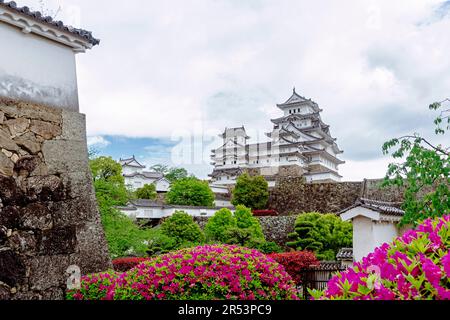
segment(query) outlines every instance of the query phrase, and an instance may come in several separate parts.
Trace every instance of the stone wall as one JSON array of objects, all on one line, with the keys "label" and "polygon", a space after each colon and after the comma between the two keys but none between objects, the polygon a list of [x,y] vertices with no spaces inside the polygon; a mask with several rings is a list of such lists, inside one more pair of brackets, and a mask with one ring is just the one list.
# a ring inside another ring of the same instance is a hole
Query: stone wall
[{"label": "stone wall", "polygon": [[306,212],[323,212],[321,213],[338,212],[354,204],[360,195],[362,184],[361,182],[349,183],[331,183],[309,184],[304,182],[303,178],[288,178],[279,180],[275,188],[271,189],[268,208],[275,210],[284,215],[289,214],[296,214]]},{"label": "stone wall", "polygon": [[292,215],[290,216],[266,217],[257,217],[260,221],[263,232],[267,241],[275,242],[282,247],[286,248],[286,242],[288,242],[288,234],[294,232],[294,227],[297,216]]},{"label": "stone wall", "polygon": [[0,104],[0,299],[64,299],[67,277],[66,269],[72,265],[80,266],[82,274],[103,271],[111,267],[106,243],[98,212],[88,164],[84,115],[75,112],[1,99]]},{"label": "stone wall", "polygon": [[404,189],[397,187],[382,188],[381,185],[382,180],[367,180],[360,182],[320,183],[309,184],[304,182],[303,178],[287,178],[278,180],[277,185],[271,190],[268,207],[277,211],[282,215],[297,214],[306,212],[337,213],[351,206],[361,197],[377,200],[395,202],[403,202],[403,197]]}]

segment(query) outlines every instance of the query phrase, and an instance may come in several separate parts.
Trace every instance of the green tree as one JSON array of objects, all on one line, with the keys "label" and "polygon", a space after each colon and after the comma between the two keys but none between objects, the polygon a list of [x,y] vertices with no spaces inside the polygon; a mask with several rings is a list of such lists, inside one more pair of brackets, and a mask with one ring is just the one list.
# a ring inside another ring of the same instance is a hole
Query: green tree
[{"label": "green tree", "polygon": [[164,234],[161,230],[161,226],[159,226],[149,230],[148,237],[148,241],[147,239],[148,245],[147,254],[150,256],[154,256],[163,254],[167,253],[171,251],[178,250],[180,246],[177,243],[175,239]]},{"label": "green tree", "polygon": [[343,222],[340,218],[333,214],[308,213],[299,216],[295,223],[294,232],[288,235],[291,240],[286,245],[299,251],[304,250],[309,250],[315,252],[317,257],[322,260],[335,260],[337,254],[340,248],[352,246],[353,229],[351,223],[347,222]]},{"label": "green tree", "polygon": [[107,206],[122,206],[126,205],[129,199],[129,195],[126,188],[123,184],[115,183],[104,180],[94,180],[94,186],[98,203],[101,205],[103,204]]},{"label": "green tree", "polygon": [[264,235],[259,220],[253,216],[251,209],[248,208],[242,205],[238,205],[235,212],[236,224],[238,228],[243,229],[250,229],[253,238],[264,239]]},{"label": "green tree", "polygon": [[101,156],[93,159],[89,160],[90,167],[94,181],[102,180],[115,183],[124,184],[124,178],[122,174],[122,168],[121,164],[117,162],[110,157]]},{"label": "green tree", "polygon": [[111,206],[115,206],[126,205],[129,199],[129,195],[124,183],[124,179],[122,175],[122,166],[110,157],[98,157],[90,160],[89,163],[93,179],[94,186],[98,201],[102,203],[105,203]]},{"label": "green tree", "polygon": [[238,205],[236,209],[234,216],[236,220],[236,225],[228,229],[228,244],[236,244],[247,247],[251,248],[255,248],[265,242],[265,238],[260,224],[258,219],[254,217],[250,209],[242,205]]},{"label": "green tree", "polygon": [[108,157],[95,158],[90,160],[90,166],[94,182],[93,182],[102,222],[109,248],[110,253],[112,258],[123,257],[134,255],[145,256],[148,249],[147,242],[149,235],[148,229],[142,229],[132,220],[119,211],[114,207],[126,205],[129,199],[129,193],[124,184],[124,180],[122,176],[122,168],[120,164]]},{"label": "green tree", "polygon": [[166,174],[165,173],[165,178],[171,182],[172,183],[176,182],[176,181],[188,178],[189,175],[186,169],[182,168],[170,168]]},{"label": "green tree", "polygon": [[112,258],[124,257],[137,255],[138,256],[146,256],[148,248],[147,242],[149,238],[148,230],[139,228],[139,226],[135,224],[135,222],[117,210],[110,206],[105,207],[101,207],[101,214],[102,222],[108,244],[110,254]]},{"label": "green tree", "polygon": [[243,205],[254,210],[266,209],[267,204],[269,196],[268,184],[264,177],[260,176],[251,177],[248,173],[244,173],[237,179],[235,188],[232,193],[232,204],[236,206],[239,205]]},{"label": "green tree", "polygon": [[256,249],[261,252],[266,254],[277,253],[282,253],[283,251],[283,250],[279,245],[274,242],[263,242],[259,244],[256,244],[255,249]]},{"label": "green tree", "polygon": [[[393,163],[389,165],[388,171],[383,184],[385,186],[396,186],[405,187],[404,202],[403,209],[406,211],[402,221],[402,225],[411,224],[415,225],[426,218],[433,217],[440,217],[450,211],[450,147],[437,144],[424,138],[420,134],[416,133],[415,134],[393,139],[387,142],[383,146],[383,153],[388,154],[392,151],[392,158],[400,160],[400,163]],[[443,103],[450,101],[448,100],[430,105],[430,110],[441,112],[434,121],[436,135],[445,135],[450,129],[450,109],[443,110]]]},{"label": "green tree", "polygon": [[161,226],[161,233],[175,240],[178,245],[182,245],[189,244],[195,245],[204,243],[205,237],[203,233],[198,224],[194,221],[192,216],[182,211],[176,211],[173,215],[163,222]]},{"label": "green tree", "polygon": [[135,194],[138,199],[144,199],[151,200],[155,200],[157,196],[156,188],[154,184],[145,184],[143,187],[136,190]]},{"label": "green tree", "polygon": [[213,207],[214,205],[215,196],[214,194],[209,186],[208,182],[199,180],[195,178],[184,178],[186,179],[179,180],[172,184],[170,191],[166,194],[166,199],[169,204],[177,205],[194,206],[200,206]]},{"label": "green tree", "polygon": [[208,241],[217,241],[221,243],[227,243],[230,239],[229,230],[234,227],[236,227],[237,223],[236,219],[233,214],[229,209],[223,208],[215,213],[213,217],[209,219],[205,227],[205,234]]}]

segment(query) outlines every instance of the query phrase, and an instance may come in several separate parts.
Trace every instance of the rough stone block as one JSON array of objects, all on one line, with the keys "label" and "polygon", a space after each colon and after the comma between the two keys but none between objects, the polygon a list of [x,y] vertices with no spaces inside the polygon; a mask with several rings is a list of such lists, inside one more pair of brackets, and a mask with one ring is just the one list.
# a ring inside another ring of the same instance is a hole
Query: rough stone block
[{"label": "rough stone block", "polygon": [[39,120],[32,120],[31,123],[30,131],[42,137],[47,140],[49,140],[61,135],[62,131],[61,127],[58,125],[52,123]]},{"label": "rough stone block", "polygon": [[79,266],[83,275],[98,272],[98,270],[112,269],[112,265],[109,259],[108,247],[104,236],[103,229],[98,227],[100,222],[98,217],[98,221],[88,223],[85,225],[77,228],[77,240],[78,242],[76,254],[72,255],[70,260],[71,264]]},{"label": "rough stone block", "polygon": [[62,180],[58,176],[52,175],[46,176],[38,176],[30,177],[27,181],[26,189],[27,189],[26,195],[27,195],[29,201],[63,201],[66,197],[64,187]]},{"label": "rough stone block", "polygon": [[62,110],[62,134],[59,138],[64,140],[81,141],[86,142],[86,118],[84,114],[79,113],[66,110]]},{"label": "rough stone block", "polygon": [[14,287],[19,284],[23,283],[26,273],[26,269],[25,265],[20,256],[12,251],[0,251],[0,281],[6,284],[11,287]]},{"label": "rough stone block", "polygon": [[34,230],[34,229],[45,230],[51,229],[53,226],[53,222],[52,215],[50,211],[46,206],[41,203],[33,203],[22,209],[22,214],[21,221],[22,219],[22,224],[24,228]]},{"label": "rough stone block", "polygon": [[57,123],[61,123],[61,111],[62,110],[42,105],[33,104],[25,102],[18,101],[10,99],[0,99],[0,108],[7,116],[16,118],[23,117],[30,119],[33,119],[52,122]]},{"label": "rough stone block", "polygon": [[21,136],[14,139],[14,140],[17,144],[19,146],[24,149],[28,152],[32,154],[38,154],[41,150],[41,144],[37,138],[33,133],[29,132]]},{"label": "rough stone block", "polygon": [[49,174],[76,172],[80,172],[88,170],[88,164],[87,147],[86,143],[81,141],[61,140],[52,140],[50,141],[45,141],[43,144],[42,150],[44,158],[49,170]]},{"label": "rough stone block", "polygon": [[0,175],[0,198],[4,206],[6,205],[15,204],[23,202],[23,194],[19,188],[18,187],[16,182],[13,177],[8,176],[8,177]]},{"label": "rough stone block", "polygon": [[29,264],[30,266],[30,276],[29,281],[31,290],[36,290],[43,291],[49,289],[53,287],[59,287],[63,285],[66,281],[69,275],[66,274],[66,270],[70,265],[68,256],[62,255],[48,257],[48,256],[30,258]]},{"label": "rough stone block", "polygon": [[18,231],[13,233],[9,239],[9,245],[11,249],[22,254],[30,256],[35,255],[37,252],[38,240],[38,236],[35,232],[31,231]]},{"label": "rough stone block", "polygon": [[8,158],[4,152],[0,152],[0,174],[7,176],[11,176],[13,175],[14,163],[10,158]]},{"label": "rough stone block", "polygon": [[8,128],[12,136],[16,136],[21,134],[25,132],[27,129],[30,123],[29,119],[23,118],[15,118],[17,119],[13,119],[5,121],[4,123]]},{"label": "rough stone block", "polygon": [[44,291],[41,297],[39,298],[42,300],[50,301],[59,300],[64,300],[65,298],[65,290],[60,287],[53,287],[55,288],[50,288]]},{"label": "rough stone block", "polygon": [[6,227],[1,225],[1,222],[0,224],[0,246],[4,246],[8,240],[8,229]]},{"label": "rough stone block", "polygon": [[49,208],[52,213],[54,225],[55,228],[79,224],[81,221],[86,222],[90,222],[95,221],[99,214],[95,200],[92,196],[86,196],[78,198],[59,202],[54,202],[49,204]]},{"label": "rough stone block", "polygon": [[89,171],[86,170],[82,172],[72,172],[61,174],[61,178],[66,188],[67,196],[70,198],[86,197],[86,195],[94,195],[94,190],[92,184],[92,177]]},{"label": "rough stone block", "polygon": [[12,206],[6,206],[8,207],[0,208],[0,226],[2,226],[8,229],[14,229],[19,227],[20,226],[21,216],[20,210],[16,207]]},{"label": "rough stone block", "polygon": [[10,288],[4,284],[1,284],[0,282],[0,300],[10,300],[11,298]]},{"label": "rough stone block", "polygon": [[42,237],[40,243],[40,251],[39,249],[41,255],[47,255],[51,256],[56,255],[65,255],[75,253],[77,243],[76,226],[69,226],[67,227],[56,228],[51,230],[47,230],[42,233]]},{"label": "rough stone block", "polygon": [[42,161],[39,157],[31,156],[23,156],[15,163],[14,170],[16,172],[21,176],[28,177],[36,168]]},{"label": "rough stone block", "polygon": [[12,139],[10,134],[6,131],[2,129],[0,129],[0,147],[7,150],[16,152],[20,149],[14,140]]},{"label": "rough stone block", "polygon": [[5,119],[5,115],[4,112],[0,111],[0,124],[3,124]]}]

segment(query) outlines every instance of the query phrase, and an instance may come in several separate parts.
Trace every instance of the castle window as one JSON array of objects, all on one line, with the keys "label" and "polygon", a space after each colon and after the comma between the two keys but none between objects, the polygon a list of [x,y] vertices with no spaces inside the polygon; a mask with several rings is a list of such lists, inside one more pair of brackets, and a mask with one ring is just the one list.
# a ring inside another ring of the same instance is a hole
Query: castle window
[{"label": "castle window", "polygon": [[292,110],[289,110],[289,113],[292,114]]}]

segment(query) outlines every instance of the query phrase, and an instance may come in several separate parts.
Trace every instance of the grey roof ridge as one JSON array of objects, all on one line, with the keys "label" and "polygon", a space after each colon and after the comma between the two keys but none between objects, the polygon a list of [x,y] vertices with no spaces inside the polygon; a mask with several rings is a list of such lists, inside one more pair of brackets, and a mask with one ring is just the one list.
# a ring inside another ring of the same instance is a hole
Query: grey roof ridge
[{"label": "grey roof ridge", "polygon": [[52,17],[48,16],[44,16],[40,11],[31,11],[28,6],[19,7],[15,1],[8,2],[3,0],[0,0],[0,5],[13,10],[18,13],[24,15],[37,21],[38,22],[46,24],[56,28],[62,31],[64,31],[81,38],[88,42],[94,46],[99,44],[100,40],[92,36],[92,32],[83,29],[75,28],[74,27],[65,25],[62,21],[55,21]]}]

